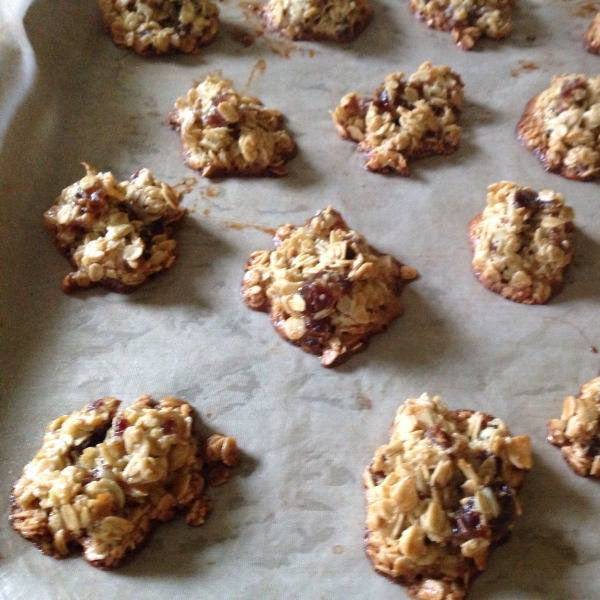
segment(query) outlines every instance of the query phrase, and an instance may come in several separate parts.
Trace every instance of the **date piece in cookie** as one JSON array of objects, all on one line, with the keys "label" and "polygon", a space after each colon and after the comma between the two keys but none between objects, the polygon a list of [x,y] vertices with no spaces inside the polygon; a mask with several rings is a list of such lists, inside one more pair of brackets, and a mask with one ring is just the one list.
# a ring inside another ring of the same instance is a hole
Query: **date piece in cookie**
[{"label": "date piece in cookie", "polygon": [[584,35],[584,45],[586,49],[590,52],[594,54],[600,54],[600,12],[595,17],[586,31]]},{"label": "date piece in cookie", "polygon": [[239,94],[232,87],[232,81],[216,76],[209,76],[189,91],[186,97],[181,97],[176,101],[175,108],[169,115],[169,123],[180,131],[184,158],[189,167],[199,171],[206,177],[214,177],[234,175],[257,176],[281,176],[287,174],[285,163],[296,155],[296,146],[286,131],[282,129],[282,114],[279,110],[265,108],[257,98]]},{"label": "date piece in cookie", "polygon": [[599,425],[600,403],[600,377],[592,380],[582,387],[577,397],[569,396],[564,400],[561,418],[548,420],[548,441],[561,448],[564,458],[576,473],[582,476],[592,476],[600,479],[600,436]]},{"label": "date piece in cookie", "polygon": [[263,19],[270,30],[277,31],[289,38],[295,40],[307,40],[314,41],[327,40],[341,42],[348,42],[354,39],[371,21],[373,14],[373,10],[366,0],[270,0],[263,10]]},{"label": "date piece in cookie", "polygon": [[87,174],[83,179],[64,189],[54,205],[44,215],[46,227],[51,231],[60,250],[70,261],[75,270],[62,281],[62,290],[68,293],[100,284],[116,292],[130,292],[149,278],[172,266],[176,258],[175,250],[176,242],[172,237],[174,228],[185,212],[179,205],[182,194],[160,180],[155,180],[150,171],[142,169],[133,175],[129,181],[117,182],[111,172],[100,173],[85,163]]},{"label": "date piece in cookie", "polygon": [[275,250],[260,250],[253,253],[246,264],[242,290],[245,302],[252,309],[269,313],[273,325],[281,337],[309,353],[321,356],[321,364],[328,367],[337,366],[362,349],[371,336],[384,330],[389,323],[403,313],[399,295],[406,281],[416,278],[417,272],[410,267],[404,266],[390,255],[383,255],[369,245],[363,237],[349,228],[338,212],[329,207],[300,227],[288,224],[280,227],[274,236]]},{"label": "date piece in cookie", "polygon": [[571,263],[572,255],[573,208],[565,205],[563,195],[547,190],[538,192],[509,181],[502,181],[488,187],[487,207],[470,222],[468,232],[474,254],[472,268],[478,280],[488,289],[508,299],[526,304],[542,304],[561,288],[564,269]]},{"label": "date piece in cookie", "polygon": [[332,114],[335,125],[341,137],[359,143],[359,147],[367,156],[366,169],[377,172],[387,172],[396,171],[406,177],[409,173],[406,160],[434,154],[450,154],[456,150],[462,130],[456,123],[456,118],[462,107],[464,86],[459,75],[451,71],[449,66],[434,67],[430,62],[425,62],[405,82],[403,73],[394,73],[387,76],[384,83],[371,98],[354,93],[345,96]]},{"label": "date piece in cookie", "polygon": [[226,480],[231,467],[236,465],[238,454],[235,438],[212,435],[200,450],[192,432],[192,410],[189,404],[174,398],[165,398],[155,404],[148,395],[135,400],[131,407],[117,412],[121,401],[111,398],[96,400],[79,411],[58,418],[47,426],[42,446],[32,461],[26,465],[20,478],[13,487],[10,520],[13,528],[25,538],[35,542],[45,554],[61,558],[80,548],[86,560],[94,566],[105,569],[116,568],[125,556],[145,541],[156,524],[173,518],[176,511],[184,511],[189,525],[202,525],[211,505],[205,494],[205,478],[218,484]]},{"label": "date piece in cookie", "polygon": [[429,27],[440,30],[451,31],[452,39],[462,50],[470,50],[481,36],[496,39],[506,38],[512,30],[512,25],[511,9],[516,0],[410,0],[409,9],[420,19],[426,22]]},{"label": "date piece in cookie", "polygon": [[393,425],[390,442],[377,450],[371,464],[364,472],[363,481],[367,496],[366,552],[376,571],[407,587],[409,596],[419,600],[462,600],[474,576],[485,569],[487,560],[495,545],[508,541],[516,517],[522,513],[516,496],[524,475],[532,466],[529,436],[511,437],[503,421],[487,414],[468,410],[449,411],[439,398],[423,394],[420,398],[408,400],[399,408]]},{"label": "date piece in cookie", "polygon": [[529,102],[518,124],[517,133],[523,144],[537,155],[546,170],[559,174],[568,179],[587,181],[597,177],[600,171],[600,76],[591,77],[576,75],[555,76],[550,87],[537,95]]},{"label": "date piece in cookie", "polygon": [[117,46],[133,49],[141,55],[153,55],[177,52],[188,53],[198,53],[202,47],[213,40],[217,32],[219,10],[212,0],[99,0],[104,26]]}]

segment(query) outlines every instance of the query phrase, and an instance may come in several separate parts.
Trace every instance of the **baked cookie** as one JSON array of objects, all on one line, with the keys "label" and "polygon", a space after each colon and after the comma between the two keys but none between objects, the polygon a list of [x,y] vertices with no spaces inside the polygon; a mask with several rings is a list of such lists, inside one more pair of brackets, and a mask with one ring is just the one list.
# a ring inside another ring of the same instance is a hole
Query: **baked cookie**
[{"label": "baked cookie", "polygon": [[180,207],[181,193],[154,177],[148,169],[141,169],[127,181],[118,183],[111,172],[101,173],[84,163],[87,173],[83,179],[64,189],[54,205],[44,215],[46,227],[51,231],[60,250],[70,261],[75,270],[64,278],[61,289],[68,293],[100,284],[116,292],[130,292],[154,275],[171,267],[176,258],[176,241],[171,237],[175,226],[186,211]]},{"label": "baked cookie", "polygon": [[538,192],[509,181],[504,181],[488,186],[487,207],[469,223],[468,234],[474,253],[472,268],[478,280],[488,289],[508,299],[526,304],[542,304],[562,287],[564,269],[570,264],[573,252],[571,238],[573,228],[573,209],[565,204],[563,195],[547,190]]},{"label": "baked cookie", "polygon": [[463,50],[470,50],[481,36],[497,39],[507,38],[513,28],[511,10],[516,0],[410,0],[409,7],[414,14],[432,28],[445,31],[451,31],[453,41]]},{"label": "baked cookie", "polygon": [[363,481],[367,496],[366,552],[376,571],[407,587],[409,596],[419,600],[459,600],[464,598],[474,576],[485,569],[487,560],[495,545],[508,541],[516,517],[522,513],[516,496],[524,475],[532,466],[529,436],[511,437],[507,427],[501,420],[484,413],[467,410],[449,411],[440,399],[423,394],[420,398],[407,400],[397,411],[389,443],[378,448],[372,462],[364,472]]},{"label": "baked cookie", "polygon": [[219,9],[212,0],[99,0],[104,26],[117,46],[133,49],[141,55],[153,55],[177,52],[188,53],[197,53],[204,46],[211,42],[217,33]]},{"label": "baked cookie", "polygon": [[338,212],[329,207],[309,220],[305,226],[282,225],[274,236],[275,250],[260,250],[253,253],[246,264],[242,290],[248,308],[269,313],[273,325],[281,337],[309,353],[319,355],[323,366],[337,366],[362,349],[371,336],[384,330],[390,322],[403,313],[399,295],[405,283],[418,275],[415,270],[402,264],[389,255],[384,255],[370,246],[362,236],[350,229]]},{"label": "baked cookie", "polygon": [[586,31],[584,35],[584,45],[587,50],[592,53],[596,54],[600,54],[600,13],[597,14]]},{"label": "baked cookie", "polygon": [[263,10],[263,17],[268,29],[279,32],[293,40],[326,41],[349,42],[361,33],[370,22],[373,15],[373,8],[364,0],[270,0]]},{"label": "baked cookie", "polygon": [[121,402],[112,397],[96,400],[79,411],[58,418],[47,426],[42,446],[32,461],[26,465],[20,478],[13,487],[10,520],[13,528],[25,538],[35,542],[45,554],[61,559],[80,547],[86,560],[94,566],[105,569],[117,567],[125,556],[145,541],[156,524],[173,518],[175,511],[184,511],[189,525],[202,525],[211,505],[204,491],[204,480],[213,468],[220,472],[220,483],[237,461],[238,453],[235,439],[218,435],[211,436],[200,451],[192,432],[192,407],[176,398],[164,398],[156,405],[149,396],[142,396],[129,408],[117,412]]},{"label": "baked cookie", "polygon": [[387,76],[383,85],[370,98],[354,93],[346,95],[331,115],[341,137],[359,143],[359,147],[367,156],[366,169],[378,172],[396,171],[406,177],[409,173],[406,160],[433,154],[450,154],[456,150],[462,130],[455,122],[462,105],[464,86],[459,75],[451,71],[449,66],[434,67],[430,62],[425,62],[405,82],[403,73],[394,73]]},{"label": "baked cookie", "polygon": [[553,76],[551,87],[537,95],[529,102],[518,124],[517,133],[524,146],[535,152],[546,170],[559,174],[566,178],[584,181],[591,180],[600,173],[600,76],[592,77],[577,74],[571,75]]},{"label": "baked cookie", "polygon": [[184,158],[189,167],[199,171],[204,177],[214,177],[232,175],[259,176],[281,176],[287,174],[285,163],[296,155],[296,146],[286,131],[282,129],[282,114],[279,110],[265,108],[257,98],[239,94],[232,87],[232,81],[216,76],[207,76],[203,81],[191,89],[186,96],[177,99],[174,110],[169,114],[169,123],[180,131]]},{"label": "baked cookie", "polygon": [[600,377],[592,380],[582,387],[577,397],[569,396],[564,400],[561,418],[548,420],[548,441],[554,445],[560,447],[564,457],[573,470],[579,475],[600,478],[600,437],[599,424],[600,402]]}]

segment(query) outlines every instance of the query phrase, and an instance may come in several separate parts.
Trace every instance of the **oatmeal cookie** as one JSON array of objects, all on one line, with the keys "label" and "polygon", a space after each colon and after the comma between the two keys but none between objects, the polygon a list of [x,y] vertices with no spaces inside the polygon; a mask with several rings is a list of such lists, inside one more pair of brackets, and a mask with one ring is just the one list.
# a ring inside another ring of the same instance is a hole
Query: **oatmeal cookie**
[{"label": "oatmeal cookie", "polygon": [[551,419],[548,423],[548,441],[554,445],[560,447],[564,457],[573,470],[579,475],[600,478],[600,439],[599,424],[600,402],[600,377],[592,380],[582,387],[577,397],[569,396],[563,402],[562,414],[560,419]]},{"label": "oatmeal cookie", "polygon": [[150,171],[142,168],[127,181],[118,183],[111,172],[101,173],[84,163],[87,173],[83,179],[64,189],[54,205],[44,215],[46,227],[51,231],[60,250],[70,261],[75,270],[64,278],[61,289],[68,293],[100,284],[116,292],[129,292],[156,274],[171,267],[176,258],[176,242],[172,237],[173,229],[186,211],[180,207],[181,193],[161,181],[155,179]]},{"label": "oatmeal cookie", "polygon": [[564,269],[571,263],[572,255],[573,208],[565,205],[563,195],[547,190],[538,192],[509,181],[502,181],[488,187],[487,207],[470,222],[468,232],[474,254],[472,268],[478,280],[488,289],[508,299],[526,304],[542,304],[562,287]]},{"label": "oatmeal cookie", "polygon": [[315,41],[326,40],[341,42],[349,42],[359,35],[371,21],[373,14],[373,8],[364,0],[270,0],[263,10],[263,18],[268,28],[281,33],[290,39]]},{"label": "oatmeal cookie", "polygon": [[285,164],[296,155],[296,146],[286,131],[282,129],[282,114],[279,110],[265,108],[257,98],[239,94],[232,87],[232,81],[216,76],[208,76],[189,91],[186,97],[181,97],[176,101],[175,108],[169,115],[169,123],[180,131],[185,161],[190,168],[200,171],[203,176],[210,177],[233,175],[258,176],[281,176],[288,173]]},{"label": "oatmeal cookie", "polygon": [[600,171],[600,76],[592,77],[578,74],[555,76],[550,87],[537,95],[529,102],[518,124],[517,133],[523,144],[537,155],[546,170],[559,174],[568,179],[587,181],[597,177]]},{"label": "oatmeal cookie", "polygon": [[521,513],[517,493],[525,473],[532,465],[529,436],[511,437],[504,422],[485,413],[466,410],[449,411],[440,398],[423,394],[420,398],[407,400],[397,411],[389,443],[379,448],[362,476],[367,498],[366,552],[376,571],[407,587],[409,596],[418,600],[460,600],[464,597],[474,576],[484,570],[492,548],[508,539],[515,520]]},{"label": "oatmeal cookie", "polygon": [[351,355],[363,349],[367,341],[372,335],[383,331],[390,322],[402,314],[403,310],[398,297],[405,283],[418,275],[415,270],[402,264],[389,255],[384,255],[372,248],[363,237],[348,227],[338,212],[329,207],[300,227],[288,224],[280,227],[274,236],[275,250],[260,250],[253,253],[246,264],[242,290],[245,302],[252,309],[269,313],[273,325],[281,337],[309,353],[319,355],[323,366],[336,366],[348,359]]},{"label": "oatmeal cookie", "polygon": [[197,53],[204,46],[211,42],[217,33],[219,9],[212,0],[99,0],[104,26],[117,46],[133,49],[141,55],[153,55],[177,52],[188,53]]},{"label": "oatmeal cookie", "polygon": [[590,52],[594,54],[600,54],[600,13],[597,14],[586,31],[584,35],[584,45],[586,49]]},{"label": "oatmeal cookie", "polygon": [[396,171],[404,176],[409,175],[407,159],[421,157],[433,154],[450,154],[456,150],[462,130],[455,122],[462,105],[464,86],[459,75],[451,71],[449,66],[434,67],[430,62],[425,62],[405,82],[403,73],[394,73],[387,76],[383,85],[370,98],[354,93],[345,96],[332,114],[335,125],[341,137],[359,143],[359,147],[367,156],[366,169],[378,172]]},{"label": "oatmeal cookie", "polygon": [[192,433],[192,407],[176,398],[164,398],[156,405],[148,395],[135,400],[131,407],[118,412],[120,401],[112,397],[96,400],[79,411],[58,418],[47,426],[42,446],[32,461],[26,465],[20,478],[13,487],[10,520],[13,528],[25,538],[35,542],[45,554],[61,559],[80,547],[86,560],[94,566],[105,569],[116,568],[125,556],[145,541],[156,523],[172,519],[176,511],[184,511],[189,525],[201,525],[211,505],[204,491],[204,479],[215,467],[226,473],[237,461],[237,446],[234,438],[215,435],[208,439],[201,452]]},{"label": "oatmeal cookie", "polygon": [[479,38],[483,36],[495,39],[507,38],[513,28],[511,10],[516,0],[410,0],[409,7],[414,14],[432,28],[445,31],[451,31],[453,41],[463,50],[470,50]]}]

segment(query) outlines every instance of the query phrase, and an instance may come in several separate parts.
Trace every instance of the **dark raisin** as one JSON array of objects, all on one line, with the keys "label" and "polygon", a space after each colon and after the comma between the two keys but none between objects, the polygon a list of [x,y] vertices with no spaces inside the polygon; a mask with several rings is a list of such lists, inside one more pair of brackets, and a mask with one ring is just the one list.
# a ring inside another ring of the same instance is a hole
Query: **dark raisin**
[{"label": "dark raisin", "polygon": [[211,127],[222,127],[227,126],[227,122],[221,115],[221,114],[216,111],[211,111],[205,119],[204,122],[205,125]]},{"label": "dark raisin", "polygon": [[163,424],[162,426],[162,430],[165,435],[170,435],[176,432],[177,428],[177,425],[175,421],[171,419],[167,419]]},{"label": "dark raisin", "polygon": [[103,399],[97,399],[91,403],[87,406],[86,411],[89,412],[103,408],[105,403]]},{"label": "dark raisin", "polygon": [[534,191],[528,188],[519,188],[515,194],[514,199],[515,204],[519,207],[525,208],[529,210],[535,211],[539,209],[539,205],[538,194]]},{"label": "dark raisin", "polygon": [[124,431],[131,425],[127,419],[121,417],[117,417],[114,422],[113,433],[115,437],[122,437]]},{"label": "dark raisin", "polygon": [[573,79],[567,81],[563,83],[561,87],[560,94],[561,98],[566,99],[570,97],[576,90],[587,89],[587,85],[586,82],[578,79]]},{"label": "dark raisin", "polygon": [[434,425],[436,426],[430,428],[425,432],[425,436],[431,441],[444,449],[449,449],[452,445],[452,437],[438,425]]},{"label": "dark raisin", "polygon": [[348,260],[352,260],[356,257],[356,253],[354,249],[352,247],[348,246],[347,246],[345,254],[345,259]]},{"label": "dark raisin", "polygon": [[592,457],[592,458],[596,456],[600,453],[600,440],[598,437],[594,437],[591,441],[586,450],[586,456],[588,457]]},{"label": "dark raisin", "polygon": [[351,284],[347,278],[340,277],[337,273],[325,271],[321,271],[311,276],[304,284],[299,292],[305,301],[306,307],[303,314],[311,316],[328,309],[333,308],[342,296],[349,291]]}]

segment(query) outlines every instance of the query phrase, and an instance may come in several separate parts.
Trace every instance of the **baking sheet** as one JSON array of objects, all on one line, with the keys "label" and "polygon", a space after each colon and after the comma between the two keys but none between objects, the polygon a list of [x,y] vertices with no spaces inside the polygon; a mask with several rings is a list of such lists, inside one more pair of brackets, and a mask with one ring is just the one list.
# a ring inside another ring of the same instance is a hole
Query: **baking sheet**
[{"label": "baking sheet", "polygon": [[[235,598],[402,599],[405,591],[373,572],[364,554],[362,470],[387,435],[398,404],[425,391],[441,395],[449,407],[482,409],[506,420],[514,434],[530,433],[536,462],[521,494],[524,516],[517,522],[511,543],[498,550],[472,589],[470,598],[592,600],[599,598],[600,493],[596,483],[576,477],[545,438],[545,421],[560,414],[562,399],[598,374],[600,249],[598,184],[571,182],[544,172],[536,158],[517,143],[513,130],[527,100],[548,85],[554,73],[598,74],[600,59],[582,51],[581,36],[592,16],[593,4],[568,0],[518,0],[514,32],[506,42],[482,41],[468,54],[453,46],[448,34],[430,30],[410,16],[406,2],[374,0],[375,21],[352,45],[281,42],[276,36],[253,36],[258,27],[234,0],[220,2],[222,25],[216,41],[199,56],[146,59],[114,47],[103,31],[94,0],[2,0],[0,7],[0,342],[0,597],[47,600]],[[38,448],[45,423],[98,397],[114,395],[128,403],[143,393],[180,396],[198,409],[207,428],[235,436],[246,457],[229,484],[211,491],[214,509],[204,527],[193,529],[178,521],[159,527],[147,547],[126,566],[109,574],[94,569],[78,558],[55,562],[10,530],[6,520],[11,485]],[[266,315],[246,309],[239,292],[244,262],[252,250],[271,247],[270,237],[260,230],[289,222],[299,224],[330,203],[371,243],[419,270],[421,277],[404,291],[405,315],[344,366],[331,371],[275,335]],[[127,297],[96,290],[66,297],[59,284],[69,268],[42,227],[42,214],[64,187],[83,176],[82,160],[124,179],[143,165],[171,184],[196,176],[184,203],[190,210],[180,232],[180,257],[172,271]],[[471,275],[466,223],[484,207],[486,185],[503,179],[563,192],[576,213],[575,259],[563,292],[544,307],[513,304],[485,290]],[[338,138],[328,113],[349,90],[370,94],[390,71],[412,72],[425,60],[452,66],[466,82],[462,144],[457,154],[412,161],[410,179],[368,173],[354,145]],[[181,162],[178,136],[165,123],[175,99],[210,71],[218,70],[269,106],[282,110],[300,148],[285,179],[204,180]]]}]

